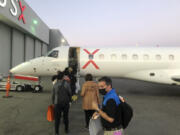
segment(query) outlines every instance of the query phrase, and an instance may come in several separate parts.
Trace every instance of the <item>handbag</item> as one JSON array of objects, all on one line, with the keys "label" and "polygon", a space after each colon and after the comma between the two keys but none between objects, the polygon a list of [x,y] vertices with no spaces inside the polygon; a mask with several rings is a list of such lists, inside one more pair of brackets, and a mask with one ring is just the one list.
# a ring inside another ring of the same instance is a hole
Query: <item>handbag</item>
[{"label": "handbag", "polygon": [[102,126],[100,117],[96,118],[98,119],[90,119],[89,125],[89,129],[90,135],[104,135],[103,127]]},{"label": "handbag", "polygon": [[47,119],[50,123],[51,122],[54,120],[54,106],[53,105],[49,105],[48,108],[47,115]]}]

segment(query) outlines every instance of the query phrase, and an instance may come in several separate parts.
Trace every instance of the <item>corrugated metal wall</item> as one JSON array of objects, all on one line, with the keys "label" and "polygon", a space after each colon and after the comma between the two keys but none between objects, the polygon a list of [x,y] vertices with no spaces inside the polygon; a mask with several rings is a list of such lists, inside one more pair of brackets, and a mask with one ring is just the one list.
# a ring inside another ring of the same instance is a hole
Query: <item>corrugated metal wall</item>
[{"label": "corrugated metal wall", "polygon": [[16,29],[10,27],[5,24],[0,22],[0,74],[7,75],[9,71],[9,69],[23,62],[31,59],[37,57],[39,57],[46,54],[48,49],[48,45],[37,39],[36,39],[29,35],[23,33]]}]

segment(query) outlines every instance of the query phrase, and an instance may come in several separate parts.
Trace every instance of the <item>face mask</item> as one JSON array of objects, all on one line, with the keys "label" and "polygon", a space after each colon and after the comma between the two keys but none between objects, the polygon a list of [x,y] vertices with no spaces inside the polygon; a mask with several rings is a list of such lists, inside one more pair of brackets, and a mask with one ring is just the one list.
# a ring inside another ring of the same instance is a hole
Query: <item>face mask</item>
[{"label": "face mask", "polygon": [[99,89],[100,94],[105,95],[106,95],[107,91],[106,93],[105,89]]}]

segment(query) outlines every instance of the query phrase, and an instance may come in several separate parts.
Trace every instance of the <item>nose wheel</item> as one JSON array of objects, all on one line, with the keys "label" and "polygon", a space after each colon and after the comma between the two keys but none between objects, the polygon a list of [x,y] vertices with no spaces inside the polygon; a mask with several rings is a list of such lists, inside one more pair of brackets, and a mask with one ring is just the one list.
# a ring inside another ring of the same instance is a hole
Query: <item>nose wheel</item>
[{"label": "nose wheel", "polygon": [[16,87],[16,91],[20,92],[24,90],[24,86],[19,85]]},{"label": "nose wheel", "polygon": [[43,86],[37,85],[34,87],[34,92],[41,92],[43,90],[42,87]]}]

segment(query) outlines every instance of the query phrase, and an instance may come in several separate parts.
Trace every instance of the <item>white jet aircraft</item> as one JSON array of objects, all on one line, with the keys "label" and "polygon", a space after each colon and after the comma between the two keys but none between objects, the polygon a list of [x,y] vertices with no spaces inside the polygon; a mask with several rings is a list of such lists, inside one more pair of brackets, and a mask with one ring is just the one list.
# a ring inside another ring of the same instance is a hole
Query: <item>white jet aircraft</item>
[{"label": "white jet aircraft", "polygon": [[56,74],[58,70],[63,71],[66,67],[71,66],[77,69],[80,75],[83,76],[90,72],[94,76],[100,77],[101,76],[105,76],[134,79],[152,82],[176,85],[180,85],[180,48],[176,47],[150,47],[152,48],[146,47],[142,48],[138,47],[133,47],[124,48],[126,47],[118,48],[87,48],[75,47],[61,46],[63,47],[58,47],[49,52],[46,56],[39,57],[28,61],[21,64],[11,69],[10,72],[14,74],[34,76],[51,76]]}]

